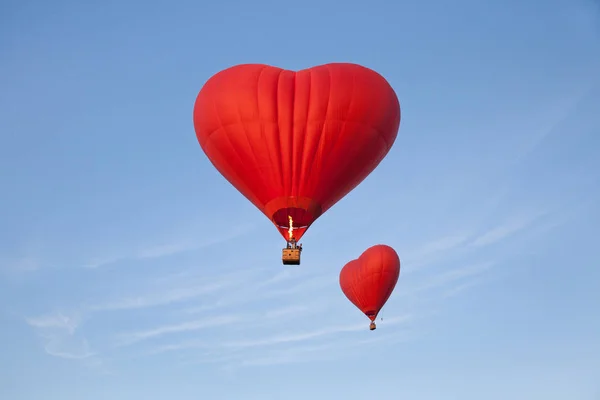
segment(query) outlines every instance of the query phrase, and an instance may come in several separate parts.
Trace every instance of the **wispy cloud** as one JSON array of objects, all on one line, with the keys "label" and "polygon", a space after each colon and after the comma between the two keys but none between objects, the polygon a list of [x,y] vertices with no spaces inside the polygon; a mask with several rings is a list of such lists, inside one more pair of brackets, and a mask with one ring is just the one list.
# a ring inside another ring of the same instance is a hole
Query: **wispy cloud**
[{"label": "wispy cloud", "polygon": [[292,295],[304,292],[317,290],[337,283],[337,275],[331,274],[326,274],[319,276],[313,277],[299,282],[291,286],[275,289],[261,293],[260,297],[261,299],[278,298]]},{"label": "wispy cloud", "polygon": [[129,345],[141,341],[162,336],[168,334],[194,331],[231,324],[240,321],[241,316],[220,316],[209,319],[202,319],[170,325],[162,326],[147,330],[134,332],[120,335],[120,346]]},{"label": "wispy cloud", "polygon": [[471,246],[478,247],[491,245],[507,238],[529,227],[539,218],[548,213],[545,212],[538,212],[527,215],[513,218],[502,224],[488,230],[471,241],[469,245]]},{"label": "wispy cloud", "polygon": [[418,257],[425,257],[437,254],[441,252],[445,252],[461,245],[468,239],[468,235],[461,233],[456,233],[432,241],[425,244],[415,250],[413,256]]},{"label": "wispy cloud", "polygon": [[44,341],[44,349],[47,354],[58,357],[72,359],[84,359],[92,356],[95,354],[85,338],[77,334],[77,330],[81,322],[81,318],[78,314],[68,315],[61,312],[58,312],[25,319],[26,322],[35,329],[38,335]]},{"label": "wispy cloud", "polygon": [[229,362],[225,368],[232,369],[243,367],[264,367],[288,364],[291,364],[339,359],[352,356],[358,356],[372,349],[378,344],[386,346],[405,341],[409,339],[409,335],[402,334],[401,332],[396,331],[392,334],[380,335],[366,339],[360,339],[355,337],[343,339],[336,338],[324,343],[309,345],[298,345],[282,348],[277,348],[264,354],[255,354],[250,356],[240,357],[239,353],[236,357],[229,356]]},{"label": "wispy cloud", "polygon": [[265,312],[264,317],[266,319],[276,319],[293,316],[298,316],[296,315],[301,314],[310,310],[309,307],[301,305],[293,305],[290,306],[279,308]]},{"label": "wispy cloud", "polygon": [[442,297],[447,298],[453,297],[473,287],[479,286],[486,281],[480,276],[478,276],[473,279],[469,280],[465,282],[459,283],[449,288],[442,293]]},{"label": "wispy cloud", "polygon": [[456,295],[460,291],[459,287],[467,288],[466,284],[470,284],[470,287],[474,286],[474,283],[465,280],[479,277],[488,271],[494,266],[494,262],[484,262],[451,269],[443,272],[436,271],[421,281],[409,288],[407,288],[400,293],[399,296],[413,296],[425,291],[433,291],[445,293],[450,293],[454,291]]},{"label": "wispy cloud", "polygon": [[96,302],[82,307],[82,312],[87,314],[106,311],[124,311],[171,305],[179,303],[186,303],[204,297],[210,297],[211,303],[206,302],[201,306],[193,306],[188,309],[190,314],[193,309],[197,311],[220,308],[223,304],[214,304],[214,296],[224,294],[234,295],[239,293],[241,287],[255,279],[261,273],[261,269],[250,269],[233,273],[225,273],[218,275],[202,272],[210,268],[198,269],[200,268],[165,276],[158,280],[151,281],[145,286],[138,290],[136,294],[118,295],[111,299]]},{"label": "wispy cloud", "polygon": [[470,252],[495,244],[504,240],[508,240],[514,235],[534,226],[534,224],[549,213],[545,210],[539,211],[540,210],[529,213],[524,213],[512,217],[501,223],[478,234],[473,230],[464,229],[432,240],[401,255],[403,268],[402,275],[418,270],[422,267],[442,262],[451,256],[455,256],[461,253]]},{"label": "wispy cloud", "polygon": [[95,269],[122,261],[133,260],[140,260],[164,257],[188,251],[198,250],[207,247],[227,242],[249,233],[255,226],[246,224],[234,227],[231,231],[218,235],[212,236],[203,240],[182,240],[174,242],[158,244],[141,248],[131,254],[97,258],[91,260],[84,265],[85,268]]},{"label": "wispy cloud", "polygon": [[145,308],[166,305],[196,298],[205,295],[216,292],[235,283],[226,281],[224,282],[219,282],[202,285],[203,284],[186,287],[177,287],[156,292],[152,292],[135,296],[130,296],[121,298],[90,306],[87,311],[94,311],[128,310]]},{"label": "wispy cloud", "polygon": [[[231,273],[211,278],[212,282],[194,286],[192,291],[185,290],[159,291],[152,297],[136,296],[104,302],[88,308],[83,314],[55,313],[26,320],[35,329],[57,330],[50,336],[46,336],[45,349],[48,354],[64,358],[81,359],[91,358],[106,351],[123,356],[130,346],[136,344],[134,354],[150,356],[166,353],[184,354],[192,362],[216,363],[222,367],[237,367],[255,365],[269,365],[340,356],[339,347],[351,348],[364,339],[365,332],[369,332],[366,318],[354,324],[341,323],[345,318],[332,313],[333,320],[325,323],[329,315],[323,312],[328,307],[324,301],[331,298],[331,291],[321,299],[314,294],[321,292],[324,286],[337,285],[336,274],[314,275],[306,273],[302,279],[292,278],[285,271],[268,279],[269,271],[260,271],[254,274],[248,272],[240,281],[233,285],[226,284],[232,278]],[[189,316],[194,313],[177,313],[178,308],[169,307],[166,317],[172,322],[159,324],[143,329],[115,333],[99,354],[78,331],[84,318],[88,319],[96,312],[116,311],[135,312],[144,307],[159,304],[177,305],[180,300],[193,299],[195,294],[206,295],[209,300],[218,293],[225,298],[232,296],[236,301],[231,313],[223,314],[216,308],[207,307],[194,318],[173,321],[173,317]],[[271,306],[265,309],[248,308],[247,298],[237,296],[244,287],[260,288],[259,293],[266,288],[283,284],[284,288],[267,290],[259,304]],[[404,326],[413,320],[413,315],[409,312],[405,315],[389,318],[379,323],[378,332]],[[441,281],[429,284],[429,291],[445,282],[460,281],[460,277],[474,275],[477,271],[466,269],[459,271],[452,271],[442,276]],[[285,303],[284,298],[288,297],[310,299],[303,303]],[[300,329],[307,324],[320,324],[318,328],[310,330]],[[173,278],[164,280],[175,285],[182,285],[182,280]],[[354,315],[355,310],[344,302],[347,306],[344,311]],[[395,330],[395,338],[402,336],[402,330]],[[186,282],[191,278],[184,274],[180,277]]]},{"label": "wispy cloud", "polygon": [[[233,291],[248,278],[252,276],[252,270],[232,274],[228,273],[217,276],[202,274],[174,274],[159,280],[150,281],[148,287],[134,295],[120,296],[102,301],[83,303],[72,312],[59,311],[33,317],[26,317],[25,322],[36,330],[37,334],[44,340],[44,347],[47,354],[63,358],[84,359],[97,354],[91,348],[81,328],[84,322],[94,319],[95,314],[101,313],[105,314],[116,311],[125,312],[134,312],[152,307],[165,306],[170,306],[194,300],[220,292],[229,290]],[[210,320],[205,319],[168,326],[163,326],[143,331],[138,331],[123,335],[120,339],[119,344],[129,344],[155,337],[159,337],[170,333],[183,332],[197,330],[231,322],[230,319],[221,318]]]},{"label": "wispy cloud", "polygon": [[80,322],[80,317],[77,315],[68,316],[59,311],[55,313],[47,314],[36,317],[26,318],[26,322],[32,327],[44,329],[57,329],[64,330],[69,333],[74,333]]},{"label": "wispy cloud", "polygon": [[50,335],[51,336],[42,335],[46,340],[45,350],[49,355],[63,358],[80,360],[78,359],[86,359],[96,354],[92,351],[86,339],[83,338],[76,340],[62,336],[58,336]]},{"label": "wispy cloud", "polygon": [[[247,340],[230,342],[223,344],[224,347],[239,348],[273,346],[278,344],[305,341],[335,334],[360,331],[364,331],[366,326],[364,322],[360,324],[329,326],[315,330],[301,333],[292,333],[274,336],[267,338],[256,340]],[[386,319],[385,324],[387,326],[395,325],[400,323],[407,322],[412,318],[409,314],[405,316],[394,317]]]},{"label": "wispy cloud", "polygon": [[[185,364],[210,363],[221,364],[223,368],[236,368],[246,366],[271,365],[328,359],[340,356],[339,350],[358,347],[362,344],[389,343],[407,339],[398,329],[390,333],[385,333],[365,339],[365,334],[369,334],[368,323],[364,321],[362,324],[344,325],[327,325],[318,329],[295,333],[288,328],[288,333],[280,333],[264,337],[257,337],[253,339],[208,341],[200,340],[174,343],[161,346],[153,350],[152,354],[183,350],[189,355],[188,360]],[[380,323],[382,329],[388,329],[409,323],[412,319],[411,314],[389,318]],[[199,349],[201,353],[189,352],[194,349]]]},{"label": "wispy cloud", "polygon": [[[337,285],[337,275],[329,273],[310,276],[304,279],[300,272],[287,270],[276,274],[269,278],[262,275],[244,279],[242,284],[237,285],[234,290],[221,291],[219,298],[211,303],[188,307],[183,310],[185,313],[192,314],[202,313],[208,310],[215,310],[242,304],[247,305],[268,300],[278,299],[281,300],[286,297],[293,297],[305,293],[314,292],[329,286]],[[271,270],[266,270],[265,274],[272,274]]]},{"label": "wispy cloud", "polygon": [[[400,256],[403,266],[409,266],[408,271],[421,267],[436,261],[446,256],[450,251],[454,251],[461,248],[469,239],[469,234],[465,232],[456,232],[432,240],[403,254]],[[402,271],[405,273],[406,269]]]},{"label": "wispy cloud", "polygon": [[[45,341],[44,348],[48,354],[64,358],[85,359],[108,353],[118,358],[133,354],[148,356],[159,354],[189,358],[195,362],[217,363],[222,366],[268,365],[339,356],[343,352],[335,349],[349,348],[366,339],[368,320],[359,314],[339,293],[338,270],[274,270],[270,268],[258,268],[215,274],[218,269],[203,267],[178,272],[165,276],[147,278],[135,285],[135,290],[127,286],[115,286],[126,292],[107,292],[108,298],[82,301],[76,313],[59,312],[27,319],[27,323],[34,328]],[[388,304],[388,308],[401,303],[404,315],[379,321],[377,334],[384,337],[384,332],[395,333],[386,340],[406,339],[406,326],[428,310],[405,304],[406,296],[441,301],[463,293],[468,289],[483,283],[495,262],[463,263],[461,267],[441,271],[437,268],[424,268],[408,280],[404,276]],[[402,261],[422,265],[433,262],[443,262],[449,254],[466,255],[465,248],[475,252],[530,226],[537,217],[514,218],[477,236],[465,230],[460,230],[417,246]],[[82,324],[96,318],[110,320],[117,313],[127,315],[127,328],[111,328],[108,322],[102,340],[90,335],[92,346],[82,332]],[[168,246],[161,249],[137,253],[137,257],[152,257],[177,251],[185,247]],[[162,307],[160,312],[149,320],[143,311],[152,307]],[[346,314],[357,318],[357,324],[347,324]],[[146,316],[136,321],[136,314]],[[335,314],[327,309],[336,306]],[[306,328],[318,324],[314,330]]]},{"label": "wispy cloud", "polygon": [[528,131],[533,133],[523,139],[520,148],[516,148],[514,162],[521,162],[529,156],[549,137],[559,129],[563,128],[563,124],[575,115],[588,98],[598,87],[598,81],[595,77],[596,80],[588,79],[580,84],[579,87],[574,88],[572,96],[561,97],[550,109],[544,109],[536,119],[536,126],[527,127]]}]

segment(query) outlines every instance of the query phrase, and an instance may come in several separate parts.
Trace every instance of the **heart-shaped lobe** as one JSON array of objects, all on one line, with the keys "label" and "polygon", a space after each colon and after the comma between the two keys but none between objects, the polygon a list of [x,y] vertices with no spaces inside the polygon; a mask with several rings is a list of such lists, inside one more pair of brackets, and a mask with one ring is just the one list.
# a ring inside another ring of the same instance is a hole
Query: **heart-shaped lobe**
[{"label": "heart-shaped lobe", "polygon": [[384,78],[376,72],[360,65],[344,63],[334,63],[314,67],[296,72],[261,64],[245,64],[232,67],[217,73],[208,80],[199,93],[194,106],[193,121],[199,144],[211,162],[222,175],[276,225],[284,238],[288,239],[289,218],[293,220],[293,236],[297,241],[315,220],[365,179],[385,157],[396,139],[400,122],[400,105],[394,90]]},{"label": "heart-shaped lobe", "polygon": [[379,244],[371,247],[362,253],[360,257],[347,263],[340,272],[339,280],[342,291],[349,300],[372,321],[376,320],[377,315],[389,298],[393,291],[400,275],[400,258],[394,249],[386,245]]}]

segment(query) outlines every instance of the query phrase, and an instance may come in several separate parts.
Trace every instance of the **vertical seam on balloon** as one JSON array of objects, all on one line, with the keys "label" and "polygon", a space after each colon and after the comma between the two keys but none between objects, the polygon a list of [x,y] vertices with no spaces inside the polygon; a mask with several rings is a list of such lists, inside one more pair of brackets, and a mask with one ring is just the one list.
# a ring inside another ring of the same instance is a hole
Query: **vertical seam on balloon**
[{"label": "vertical seam on balloon", "polygon": [[[365,304],[365,300],[363,295],[363,291],[357,291],[357,292],[356,296],[360,305],[360,308],[364,315],[365,314],[364,310]],[[356,270],[354,276],[354,287],[358,287],[360,285],[360,281],[359,270]],[[362,256],[364,255],[364,251],[358,258],[359,262],[359,267],[363,267],[363,261]]]},{"label": "vertical seam on balloon", "polygon": [[[258,115],[259,128],[261,137],[261,141],[266,142],[269,147],[269,151],[266,152],[269,160],[269,168],[268,181],[266,187],[273,188],[273,183],[274,175],[272,165],[273,167],[273,159],[268,140],[265,135],[264,128],[264,124],[261,112],[260,104],[261,104],[259,97],[260,79],[263,73],[266,69],[266,67],[260,71],[257,81],[256,96],[256,100]],[[264,185],[266,175],[261,168],[262,181]],[[273,197],[271,191],[269,191],[269,198],[264,200],[267,201]],[[253,148],[252,150],[253,154],[256,156]],[[273,216],[267,216],[270,218]]]},{"label": "vertical seam on balloon", "polygon": [[[358,278],[357,268],[355,267],[353,270],[351,285],[351,286],[353,297],[358,304],[356,304],[360,311],[364,313],[363,310],[364,303],[362,299],[361,293],[358,290],[359,279]],[[359,256],[358,260],[357,258],[358,267],[362,266]]]},{"label": "vertical seam on balloon", "polygon": [[377,291],[377,287],[375,286],[376,280],[376,275],[378,275],[376,270],[369,269],[369,275],[366,279],[366,286],[370,289],[368,293],[371,294],[368,296],[369,304],[369,310],[366,311],[373,311],[376,316],[377,310],[377,303],[373,300],[376,300]]},{"label": "vertical seam on balloon", "polygon": [[[376,168],[383,160],[389,151],[392,146],[388,146],[388,142],[384,138],[382,132],[371,124],[366,124],[358,123],[372,129],[376,133],[376,137],[380,139],[383,143],[386,148],[387,149],[382,157],[377,157],[372,159],[371,163],[365,163],[356,175],[363,175],[365,171],[370,170],[374,173]],[[349,193],[353,189],[362,183],[370,174],[367,174],[361,181],[357,183],[353,186],[348,186],[343,190],[339,192],[338,201]]]},{"label": "vertical seam on balloon", "polygon": [[305,174],[305,164],[313,165],[311,161],[307,159],[306,142],[306,138],[308,130],[308,119],[310,115],[310,108],[312,103],[311,99],[312,93],[312,81],[313,81],[311,69],[306,70],[308,77],[308,88],[306,110],[306,114],[303,119],[304,123],[302,134],[302,156],[300,160],[300,168],[301,174],[300,181],[302,186],[300,192],[302,193],[306,193],[304,186],[304,183],[313,182],[310,178],[310,174]]},{"label": "vertical seam on balloon", "polygon": [[[260,182],[262,187],[266,186],[265,184],[263,171],[258,162],[256,154],[249,138],[248,137],[248,131],[245,125],[242,120],[242,116],[239,102],[236,102],[236,107],[238,122],[241,126],[244,133],[244,137],[247,143],[247,148],[254,161],[254,167],[255,173],[258,172],[260,176]],[[266,66],[260,70],[256,83],[256,94],[258,98],[258,88],[260,80],[262,73],[266,70]],[[259,199],[264,206],[265,199]],[[260,113],[259,115],[259,125],[260,123]]]},{"label": "vertical seam on balloon", "polygon": [[[379,261],[381,266],[379,275],[378,286],[377,284],[378,289],[379,289],[377,293],[380,294],[380,290],[382,286],[384,274],[386,269],[384,263],[383,252],[380,252],[379,255],[380,260]],[[385,302],[382,302],[380,306],[376,316],[378,315]],[[382,299],[378,299],[376,300],[380,300]]]},{"label": "vertical seam on balloon", "polygon": [[[297,72],[294,72],[294,78],[292,87],[291,106],[291,113],[288,130],[288,142],[290,146],[290,151],[286,154],[289,154],[288,161],[288,181],[289,187],[286,188],[286,193],[289,193],[290,197],[295,195],[295,191],[296,183],[294,174],[295,170],[296,148],[294,129],[295,121],[296,95]],[[290,201],[291,199],[288,197],[286,204],[288,208],[292,205]]]},{"label": "vertical seam on balloon", "polygon": [[[275,156],[277,159],[277,164],[279,167],[277,177],[278,182],[281,189],[285,190],[283,179],[283,158],[281,148],[281,142],[279,124],[279,87],[281,80],[281,74],[284,72],[281,69],[277,75],[277,86],[275,96],[275,115],[277,119],[275,125],[275,138],[276,148],[280,150],[275,152]],[[273,221],[273,215],[267,216]]]},{"label": "vertical seam on balloon", "polygon": [[[349,114],[353,104],[356,91],[356,76],[353,70],[352,77],[352,88],[349,105],[346,111],[347,116]],[[344,118],[341,129],[338,133],[331,148],[335,150],[339,141],[342,136],[346,126],[347,122],[350,122],[345,118]],[[338,201],[342,198],[336,195],[337,196],[332,196],[333,199],[338,198]]]},{"label": "vertical seam on balloon", "polygon": [[[304,185],[307,181],[304,172],[305,157],[306,147],[305,145],[307,132],[307,122],[310,109],[310,105],[311,85],[312,77],[310,69],[304,71],[306,72],[308,77],[308,98],[306,102],[306,114],[302,120],[303,122],[302,130],[299,136],[299,140],[301,140],[300,153],[299,159],[295,161],[294,168],[297,162],[299,165],[298,169],[300,177],[298,178],[297,193],[306,193]],[[295,120],[296,102],[294,102],[294,122]],[[297,77],[299,72],[297,72],[295,77]],[[297,82],[295,80],[295,85]]]},{"label": "vertical seam on balloon", "polygon": [[[236,155],[240,164],[243,164],[243,160],[238,151],[236,147],[232,145],[231,139],[229,138],[228,131],[227,127],[234,125],[230,124],[225,125],[222,123],[222,119],[220,115],[219,110],[214,100],[211,103],[215,112],[215,114],[218,120],[222,130],[223,130],[224,136],[228,143],[230,148],[233,149],[234,154]],[[240,182],[240,175],[234,170],[229,171],[237,177],[236,181]],[[246,183],[242,183],[243,186],[246,186]],[[207,145],[209,140],[204,143]],[[217,132],[219,129],[217,129],[213,132]],[[212,135],[208,139],[212,139]],[[256,197],[253,198],[256,199]]]},{"label": "vertical seam on balloon", "polygon": [[[276,101],[276,116],[277,120],[275,125],[276,133],[275,137],[277,145],[279,150],[276,156],[278,158],[279,172],[278,177],[279,183],[279,187],[285,191],[285,185],[283,175],[283,150],[282,152],[280,133],[281,135],[279,122],[280,118],[279,112],[280,112],[279,102],[281,77],[284,69],[280,70],[277,78]],[[273,218],[272,214],[269,218]]]},{"label": "vertical seam on balloon", "polygon": [[[323,169],[322,168],[322,163],[318,156],[324,136],[323,132],[328,119],[327,118],[331,102],[332,75],[329,65],[326,69],[328,76],[328,95],[327,104],[324,117],[323,118],[323,125],[320,130],[320,134],[316,146],[315,150],[313,154],[314,159],[309,168],[308,175],[307,179],[310,179],[314,165],[318,162],[316,161],[319,160],[319,168]],[[322,199],[318,199],[319,204]]]}]

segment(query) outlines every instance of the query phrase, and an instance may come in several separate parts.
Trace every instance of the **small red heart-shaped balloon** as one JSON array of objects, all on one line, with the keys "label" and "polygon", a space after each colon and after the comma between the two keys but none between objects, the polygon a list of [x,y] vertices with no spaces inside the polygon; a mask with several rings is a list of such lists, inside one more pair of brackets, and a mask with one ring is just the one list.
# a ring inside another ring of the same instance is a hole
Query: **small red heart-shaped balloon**
[{"label": "small red heart-shaped balloon", "polygon": [[389,298],[393,291],[400,275],[400,258],[394,249],[386,245],[379,244],[371,247],[361,254],[359,258],[347,263],[340,272],[339,280],[341,289],[348,299],[372,321],[376,319],[379,312]]},{"label": "small red heart-shaped balloon", "polygon": [[314,67],[296,72],[261,64],[245,64],[232,67],[217,73],[208,80],[199,93],[194,106],[193,119],[197,138],[202,149],[219,172],[274,223],[284,237],[288,239],[289,217],[293,220],[293,236],[297,241],[315,220],[365,179],[378,165],[386,155],[396,139],[400,122],[400,105],[394,90],[386,80],[376,72],[360,65],[344,63],[334,63]]}]

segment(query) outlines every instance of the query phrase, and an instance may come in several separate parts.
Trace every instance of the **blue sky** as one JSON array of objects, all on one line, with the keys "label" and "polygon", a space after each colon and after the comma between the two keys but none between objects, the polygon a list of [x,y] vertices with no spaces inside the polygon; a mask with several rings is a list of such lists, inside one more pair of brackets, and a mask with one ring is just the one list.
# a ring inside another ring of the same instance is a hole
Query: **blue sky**
[{"label": "blue sky", "polygon": [[[0,328],[0,398],[13,400],[252,399],[433,399],[592,400],[600,397],[600,261],[597,252],[600,191],[600,3],[591,0],[423,1],[304,1],[286,5],[275,1],[172,2],[158,1],[49,2],[4,0],[0,5]],[[195,139],[191,112],[197,91],[212,74],[233,64],[255,62],[295,69],[336,61],[356,62],[377,70],[389,80],[399,95],[403,114],[398,139],[387,157],[367,180],[319,219],[304,237],[303,263],[298,269],[280,265],[281,236],[265,217],[227,183],[208,162]],[[337,282],[340,267],[377,242],[393,246],[402,258],[402,274],[374,332],[368,331],[368,320],[343,297]]]}]

